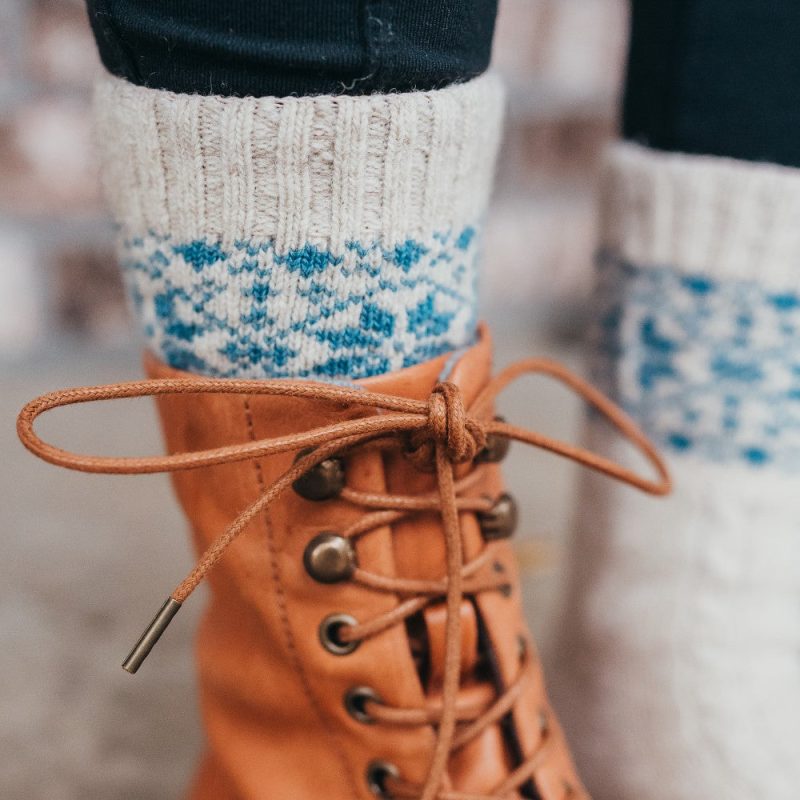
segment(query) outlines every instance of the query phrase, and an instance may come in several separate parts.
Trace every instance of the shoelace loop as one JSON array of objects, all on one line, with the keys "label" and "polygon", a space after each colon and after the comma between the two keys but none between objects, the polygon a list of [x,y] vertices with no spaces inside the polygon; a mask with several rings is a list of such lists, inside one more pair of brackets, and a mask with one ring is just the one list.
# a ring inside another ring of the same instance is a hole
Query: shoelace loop
[{"label": "shoelace loop", "polygon": [[[607,397],[561,365],[546,359],[528,359],[514,364],[491,380],[467,410],[456,384],[439,383],[426,401],[412,400],[346,387],[289,380],[248,381],[195,377],[150,380],[63,390],[43,395],[29,402],[18,415],[17,429],[20,440],[32,453],[51,463],[71,469],[95,473],[134,474],[175,471],[240,461],[311,448],[242,512],[200,557],[194,569],[172,592],[123,665],[134,673],[182,604],[255,516],[271,505],[292,483],[324,460],[374,440],[394,437],[408,442],[407,455],[418,468],[436,471],[438,502],[422,501],[422,508],[435,507],[441,517],[446,549],[446,575],[441,587],[428,586],[428,595],[403,601],[374,631],[362,624],[361,636],[373,635],[405,617],[441,589],[446,601],[445,662],[440,711],[435,714],[438,734],[425,786],[413,787],[397,782],[398,795],[426,800],[466,800],[467,796],[442,788],[449,756],[465,736],[456,734],[460,672],[460,607],[466,589],[473,589],[462,552],[455,466],[473,460],[485,445],[487,434],[498,434],[552,452],[649,493],[662,496],[672,489],[666,466],[651,442],[629,417]],[[34,431],[35,418],[54,408],[95,401],[171,394],[229,394],[247,396],[267,395],[298,398],[360,407],[377,413],[281,437],[275,437],[199,451],[140,458],[100,457],[69,452],[43,441]],[[507,385],[526,373],[552,376],[588,402],[643,454],[658,476],[648,479],[599,454],[527,429],[496,420],[487,420],[496,397]],[[506,797],[530,778],[544,754],[541,748],[513,771],[488,799]],[[509,695],[473,723],[470,735],[514,698]],[[378,591],[392,586],[378,576],[362,575],[362,583],[371,580]],[[418,500],[407,497],[397,508],[409,510]],[[384,508],[382,520],[396,512]]]},{"label": "shoelace loop", "polygon": [[486,445],[487,432],[483,423],[474,417],[468,415],[465,409],[460,389],[452,382],[443,382],[435,386],[427,401],[427,426],[409,435],[409,446],[405,454],[419,470],[433,471],[435,463],[435,449],[437,442],[443,446],[448,459],[454,465],[470,462]]}]

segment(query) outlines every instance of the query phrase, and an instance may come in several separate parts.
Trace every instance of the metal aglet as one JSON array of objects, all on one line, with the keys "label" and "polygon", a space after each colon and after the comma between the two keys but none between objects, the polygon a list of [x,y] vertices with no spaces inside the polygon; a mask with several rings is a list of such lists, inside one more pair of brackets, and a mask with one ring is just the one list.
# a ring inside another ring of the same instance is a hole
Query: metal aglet
[{"label": "metal aglet", "polygon": [[171,597],[165,602],[146,629],[121,666],[130,674],[135,674],[171,621],[181,607],[181,603]]}]

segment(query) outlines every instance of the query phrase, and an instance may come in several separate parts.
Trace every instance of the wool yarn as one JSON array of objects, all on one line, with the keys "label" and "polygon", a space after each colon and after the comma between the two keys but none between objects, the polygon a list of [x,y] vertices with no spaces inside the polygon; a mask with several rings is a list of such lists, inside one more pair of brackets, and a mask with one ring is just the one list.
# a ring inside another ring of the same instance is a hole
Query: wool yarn
[{"label": "wool yarn", "polygon": [[150,348],[172,366],[223,377],[300,377],[346,381],[401,368],[471,343],[476,325],[477,271],[482,225],[491,186],[502,121],[503,89],[497,77],[489,74],[441,90],[380,95],[239,98],[179,94],[137,86],[107,74],[98,80],[95,104],[104,186],[119,229],[120,255],[133,307]]}]

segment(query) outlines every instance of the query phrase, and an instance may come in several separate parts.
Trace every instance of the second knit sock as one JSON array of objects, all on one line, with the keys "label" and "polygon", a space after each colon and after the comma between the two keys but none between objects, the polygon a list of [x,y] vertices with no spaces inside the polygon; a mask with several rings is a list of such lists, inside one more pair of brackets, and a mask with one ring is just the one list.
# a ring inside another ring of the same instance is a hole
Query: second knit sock
[{"label": "second knit sock", "polygon": [[134,311],[151,350],[173,367],[221,377],[298,377],[323,380],[352,380],[399,369],[471,343],[476,328],[477,266],[483,219],[491,186],[502,116],[503,94],[498,80],[489,75],[436,91],[386,95],[245,98],[186,95],[140,87],[114,77],[104,76],[96,90],[97,125],[104,183],[119,228],[120,256]]},{"label": "second knit sock", "polygon": [[[676,488],[671,498],[647,505],[636,493],[589,477],[579,500],[578,532],[571,554],[571,578],[553,691],[588,787],[597,800],[696,800],[702,798],[794,800],[800,784],[800,517],[800,295],[797,272],[800,261],[800,171],[718,158],[661,153],[627,144],[615,148],[607,180],[593,361],[596,376],[669,454]],[[624,459],[599,424],[590,423],[592,446]]]}]

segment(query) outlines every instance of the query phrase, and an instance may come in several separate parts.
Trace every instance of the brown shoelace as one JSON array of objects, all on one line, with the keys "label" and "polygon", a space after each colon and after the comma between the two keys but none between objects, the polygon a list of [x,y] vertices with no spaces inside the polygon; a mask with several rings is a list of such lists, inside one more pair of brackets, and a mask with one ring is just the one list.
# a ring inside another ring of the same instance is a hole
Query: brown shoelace
[{"label": "brown shoelace", "polygon": [[[531,778],[546,751],[548,740],[488,796],[468,795],[443,788],[449,755],[510,711],[518,697],[530,665],[523,657],[519,677],[495,700],[467,708],[459,701],[461,649],[460,610],[463,595],[500,588],[501,578],[480,578],[481,569],[490,561],[490,545],[474,560],[464,563],[458,515],[460,511],[482,510],[481,500],[463,496],[475,478],[455,479],[455,466],[472,461],[485,446],[489,433],[510,438],[557,454],[654,495],[666,495],[672,486],[665,464],[637,425],[607,397],[559,364],[545,359],[528,359],[511,366],[491,380],[468,409],[464,408],[459,388],[451,383],[439,383],[425,402],[339,386],[288,380],[257,381],[201,378],[159,379],[56,391],[32,400],[21,410],[17,422],[18,437],[32,453],[51,463],[78,471],[112,474],[138,474],[177,471],[308,450],[229,525],[201,556],[192,572],[176,587],[125,663],[134,672],[178,609],[254,517],[264,510],[298,479],[326,459],[368,443],[399,440],[417,467],[436,471],[437,491],[425,496],[395,496],[343,490],[340,498],[373,510],[344,533],[352,538],[417,512],[437,512],[441,517],[446,549],[446,577],[437,582],[379,576],[358,568],[351,579],[375,590],[395,593],[404,599],[391,611],[338,633],[342,641],[361,641],[403,621],[437,597],[446,597],[445,661],[440,704],[424,709],[393,709],[371,702],[370,714],[387,723],[402,725],[435,724],[439,731],[425,786],[411,786],[398,779],[390,779],[394,796],[424,800],[495,800],[509,795]],[[33,430],[35,418],[54,408],[95,401],[165,395],[201,393],[292,397],[372,409],[379,413],[294,434],[198,451],[151,457],[101,457],[72,453],[44,442]],[[489,417],[496,397],[508,384],[527,373],[550,375],[588,402],[645,456],[658,476],[652,480],[591,451]]]}]

